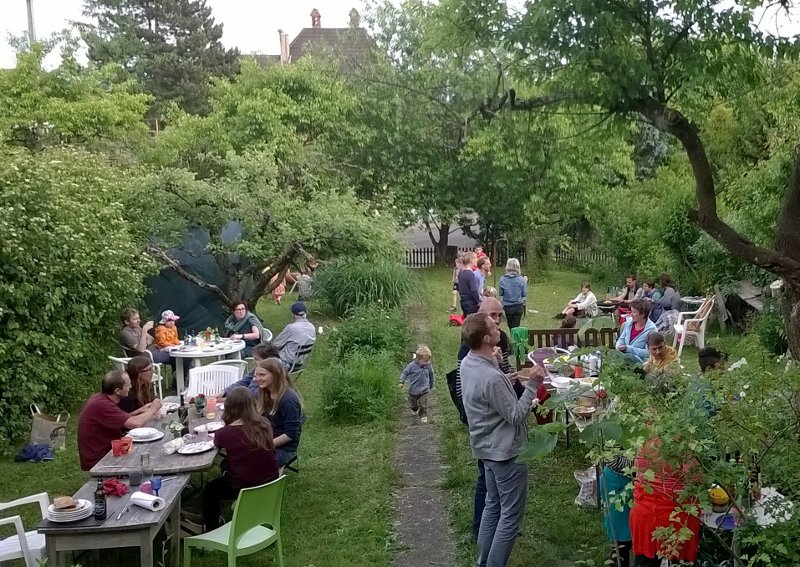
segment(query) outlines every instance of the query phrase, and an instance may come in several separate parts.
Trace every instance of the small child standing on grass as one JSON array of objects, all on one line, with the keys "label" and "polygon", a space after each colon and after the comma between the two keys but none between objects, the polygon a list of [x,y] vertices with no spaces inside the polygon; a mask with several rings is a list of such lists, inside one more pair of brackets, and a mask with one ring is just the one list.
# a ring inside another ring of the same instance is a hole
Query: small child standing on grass
[{"label": "small child standing on grass", "polygon": [[434,386],[434,370],[431,363],[432,353],[426,345],[420,344],[415,352],[416,357],[403,371],[400,376],[400,387],[408,383],[408,393],[410,406],[414,415],[419,415],[421,423],[426,424],[428,420],[427,415],[428,395]]}]

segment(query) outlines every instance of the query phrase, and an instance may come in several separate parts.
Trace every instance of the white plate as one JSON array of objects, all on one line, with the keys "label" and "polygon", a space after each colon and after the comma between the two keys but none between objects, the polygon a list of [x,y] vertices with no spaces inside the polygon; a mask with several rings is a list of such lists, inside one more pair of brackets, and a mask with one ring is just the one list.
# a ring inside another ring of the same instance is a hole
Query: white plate
[{"label": "white plate", "polygon": [[551,384],[558,389],[565,389],[571,387],[574,383],[572,379],[565,377],[555,375],[551,375]]},{"label": "white plate", "polygon": [[203,431],[207,431],[210,433],[214,432],[224,427],[226,425],[220,421],[213,421],[215,422],[210,422],[206,424],[200,425],[194,428],[195,433],[200,433]]},{"label": "white plate", "polygon": [[200,453],[205,452],[214,448],[214,441],[208,441],[206,442],[200,442],[187,444],[178,449],[178,453],[187,455],[196,454]]},{"label": "white plate", "polygon": [[199,348],[198,347],[193,345],[185,345],[181,347],[180,346],[179,351],[184,352],[190,352],[195,351]]},{"label": "white plate", "polygon": [[63,523],[79,521],[88,518],[92,516],[93,512],[93,508],[91,505],[87,510],[83,511],[80,515],[73,517],[66,517],[56,516],[48,514],[48,520],[58,523]]},{"label": "white plate", "polygon": [[171,411],[177,410],[179,407],[179,403],[175,402],[166,402],[162,403],[162,409],[163,409],[168,412]]},{"label": "white plate", "polygon": [[157,431],[156,434],[149,437],[137,437],[133,438],[134,443],[144,443],[156,441],[161,439],[164,437],[165,433],[161,431]]},{"label": "white plate", "polygon": [[159,433],[158,429],[150,427],[142,427],[131,429],[127,434],[135,440],[138,440],[152,437]]},{"label": "white plate", "polygon": [[55,504],[51,504],[48,508],[48,514],[51,515],[63,517],[77,515],[83,513],[88,508],[92,508],[92,504],[89,500],[81,499],[77,499],[78,504],[73,508],[62,510],[55,510]]}]

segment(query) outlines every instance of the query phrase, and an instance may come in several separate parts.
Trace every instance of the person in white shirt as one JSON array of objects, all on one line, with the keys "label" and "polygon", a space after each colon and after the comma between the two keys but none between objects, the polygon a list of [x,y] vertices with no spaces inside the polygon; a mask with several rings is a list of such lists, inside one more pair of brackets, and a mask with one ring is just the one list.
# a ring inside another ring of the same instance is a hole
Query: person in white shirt
[{"label": "person in white shirt", "polygon": [[597,300],[595,295],[591,290],[591,284],[588,282],[584,282],[581,289],[581,293],[568,303],[562,311],[559,318],[563,318],[571,315],[577,317],[593,317],[597,316],[598,312]]},{"label": "person in white shirt", "polygon": [[316,336],[316,330],[313,324],[307,318],[307,310],[306,305],[302,302],[298,301],[291,306],[291,310],[294,320],[286,326],[276,338],[272,341],[272,345],[279,350],[279,357],[286,368],[291,368],[297,358],[297,354],[301,347],[314,343]]}]

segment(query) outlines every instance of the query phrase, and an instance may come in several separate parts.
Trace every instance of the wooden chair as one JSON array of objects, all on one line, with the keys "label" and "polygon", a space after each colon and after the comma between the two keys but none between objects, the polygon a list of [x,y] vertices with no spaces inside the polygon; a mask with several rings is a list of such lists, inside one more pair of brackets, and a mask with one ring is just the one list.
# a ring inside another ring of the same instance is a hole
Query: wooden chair
[{"label": "wooden chair", "polygon": [[698,348],[703,348],[705,345],[705,332],[706,326],[715,305],[715,299],[713,295],[706,298],[700,308],[695,311],[685,312],[680,312],[677,323],[674,326],[673,347],[678,346],[678,356],[680,357],[687,335],[694,337],[696,343]]}]

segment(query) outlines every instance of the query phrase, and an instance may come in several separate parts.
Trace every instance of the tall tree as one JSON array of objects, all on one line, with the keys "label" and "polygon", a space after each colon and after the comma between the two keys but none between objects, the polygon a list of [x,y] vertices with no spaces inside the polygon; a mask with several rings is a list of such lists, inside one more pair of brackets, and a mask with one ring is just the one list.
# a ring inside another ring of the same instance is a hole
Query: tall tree
[{"label": "tall tree", "polygon": [[[527,100],[515,100],[511,91],[486,102],[485,107],[494,111],[502,106],[526,111],[554,103],[597,107],[614,116],[625,119],[646,119],[659,130],[676,138],[686,152],[695,181],[696,208],[689,213],[694,222],[733,255],[783,278],[785,286],[783,297],[786,331],[793,354],[800,357],[800,233],[795,229],[800,219],[800,152],[788,184],[777,220],[773,247],[758,245],[720,216],[714,173],[698,124],[714,103],[743,94],[752,86],[771,57],[781,57],[787,44],[758,30],[754,23],[758,9],[786,6],[788,2],[771,3],[748,0],[576,0],[566,3],[560,0],[541,0],[528,3],[525,14],[506,19],[503,25],[488,29],[498,40],[517,47],[525,72],[524,79],[538,82],[546,94]],[[486,2],[456,0],[461,8],[456,17],[469,29],[484,30],[493,10],[478,9]]]},{"label": "tall tree", "polygon": [[88,46],[88,58],[96,64],[117,63],[133,75],[145,91],[153,95],[155,99],[150,111],[150,117],[157,120],[163,117],[169,103],[174,102],[188,113],[205,114],[209,109],[209,81],[211,77],[233,77],[238,69],[238,51],[225,49],[221,42],[223,26],[216,23],[205,0],[86,0],[84,14],[95,20],[96,24],[84,26],[83,37]]}]

